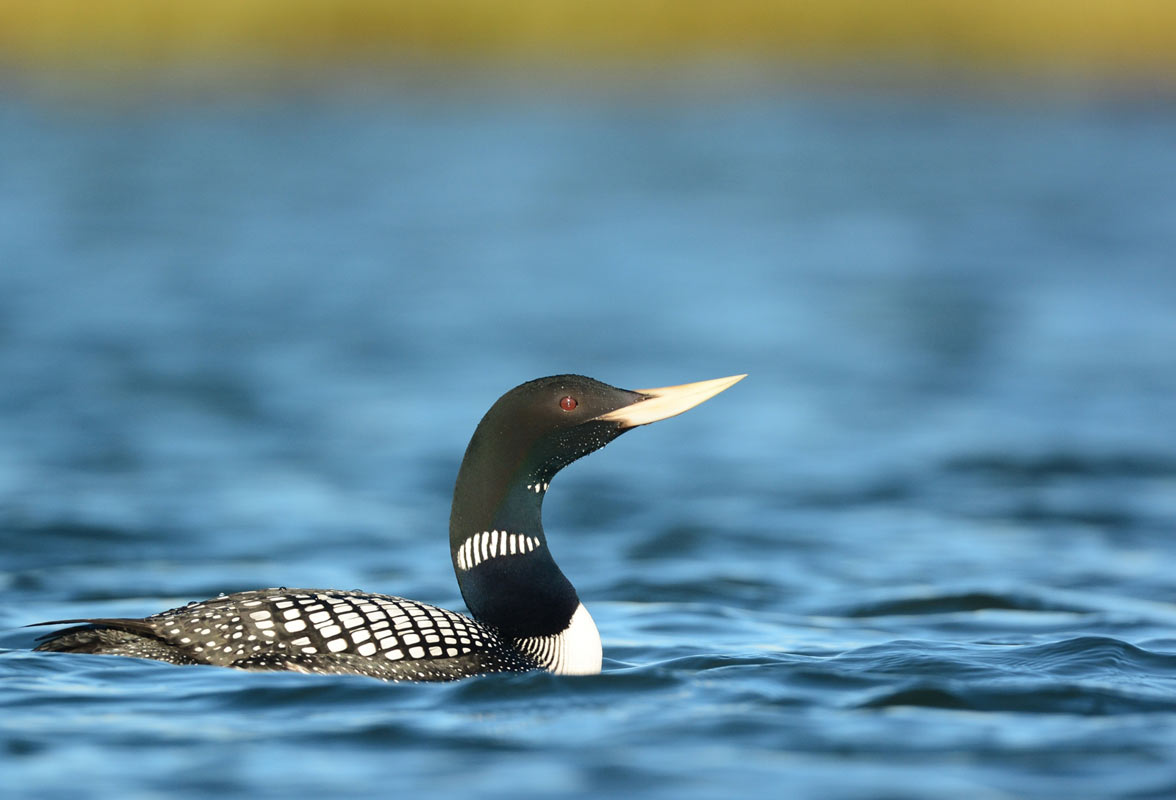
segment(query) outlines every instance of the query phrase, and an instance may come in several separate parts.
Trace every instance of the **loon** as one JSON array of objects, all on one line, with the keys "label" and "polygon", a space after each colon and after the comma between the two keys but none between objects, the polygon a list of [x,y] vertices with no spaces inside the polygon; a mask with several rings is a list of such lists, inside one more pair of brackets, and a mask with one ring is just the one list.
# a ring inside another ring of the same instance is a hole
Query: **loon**
[{"label": "loon", "polygon": [[450,551],[458,585],[472,617],[401,597],[352,591],[280,588],[234,593],[158,613],[141,619],[103,618],[57,620],[36,625],[84,623],[44,636],[35,650],[129,656],[180,664],[204,664],[244,669],[364,675],[389,681],[442,681],[489,673],[544,670],[563,675],[600,673],[603,649],[596,625],[549,551],[541,520],[542,501],[555,474],[572,462],[599,449],[632,428],[678,415],[732,386],[746,375],[629,392],[577,374],[531,380],[507,392],[485,414],[468,445],[456,480],[450,520]]}]

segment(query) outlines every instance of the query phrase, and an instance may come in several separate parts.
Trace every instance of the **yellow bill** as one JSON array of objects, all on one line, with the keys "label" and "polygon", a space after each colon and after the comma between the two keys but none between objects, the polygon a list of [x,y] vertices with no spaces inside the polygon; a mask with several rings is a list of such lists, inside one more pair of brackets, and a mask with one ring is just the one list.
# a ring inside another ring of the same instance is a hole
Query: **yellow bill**
[{"label": "yellow bill", "polygon": [[632,404],[601,415],[595,419],[618,422],[626,428],[644,425],[678,415],[704,402],[745,378],[746,374],[667,387],[633,390],[644,398]]}]

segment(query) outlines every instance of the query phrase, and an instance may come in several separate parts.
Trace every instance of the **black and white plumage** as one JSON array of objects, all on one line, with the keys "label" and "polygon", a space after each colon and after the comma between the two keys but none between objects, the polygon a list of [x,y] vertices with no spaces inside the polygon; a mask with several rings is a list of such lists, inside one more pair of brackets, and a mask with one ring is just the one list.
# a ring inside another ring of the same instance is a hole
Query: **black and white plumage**
[{"label": "black and white plumage", "polygon": [[389,680],[447,680],[477,673],[534,670],[539,664],[515,651],[492,630],[463,615],[434,606],[397,597],[360,592],[305,589],[272,589],[231,594],[167,611],[139,620],[93,620],[92,624],[61,631],[37,649],[135,656],[180,664],[206,664],[252,670],[283,670],[320,673],[358,673]]},{"label": "black and white plumage", "polygon": [[458,584],[473,618],[413,600],[364,592],[309,589],[270,589],[225,595],[139,619],[76,619],[37,624],[83,623],[46,636],[36,650],[130,656],[181,664],[205,664],[249,670],[271,670],[364,675],[392,681],[449,680],[478,674],[545,669],[558,674],[592,674],[601,670],[602,647],[595,623],[549,552],[541,521],[541,503],[555,474],[571,462],[604,446],[628,429],[682,413],[736,383],[743,375],[673,387],[625,391],[582,376],[564,375],[535,380],[510,390],[491,407],[474,432],[457,477],[450,523],[451,556]]}]

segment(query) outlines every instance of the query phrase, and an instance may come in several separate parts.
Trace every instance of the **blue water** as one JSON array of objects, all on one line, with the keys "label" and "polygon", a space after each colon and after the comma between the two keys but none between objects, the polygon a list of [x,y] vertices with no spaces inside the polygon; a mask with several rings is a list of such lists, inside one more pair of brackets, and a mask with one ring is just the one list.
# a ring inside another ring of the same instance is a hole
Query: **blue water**
[{"label": "blue water", "polygon": [[[0,93],[0,783],[12,798],[159,798],[349,796],[939,798],[1171,797],[1176,789],[1176,109],[1145,97],[768,91],[480,89],[87,99]],[[105,657],[31,653],[39,619],[141,615],[223,592],[274,586],[364,588],[461,608],[447,553],[447,514],[457,464],[476,421],[499,393],[529,378],[571,370],[633,389],[750,372],[749,379],[689,414],[631,433],[557,477],[544,509],[551,548],[596,618],[605,643],[605,673],[597,677],[491,676],[446,685],[392,685],[358,677],[254,674]]]}]

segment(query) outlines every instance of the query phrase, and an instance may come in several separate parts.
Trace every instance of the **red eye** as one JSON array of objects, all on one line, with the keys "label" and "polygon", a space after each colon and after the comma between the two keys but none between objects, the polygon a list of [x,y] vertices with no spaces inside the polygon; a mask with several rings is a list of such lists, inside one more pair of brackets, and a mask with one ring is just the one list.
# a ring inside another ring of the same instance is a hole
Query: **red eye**
[{"label": "red eye", "polygon": [[574,397],[566,396],[560,400],[560,407],[566,411],[573,411],[578,405],[577,401]]}]

